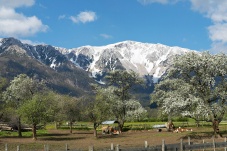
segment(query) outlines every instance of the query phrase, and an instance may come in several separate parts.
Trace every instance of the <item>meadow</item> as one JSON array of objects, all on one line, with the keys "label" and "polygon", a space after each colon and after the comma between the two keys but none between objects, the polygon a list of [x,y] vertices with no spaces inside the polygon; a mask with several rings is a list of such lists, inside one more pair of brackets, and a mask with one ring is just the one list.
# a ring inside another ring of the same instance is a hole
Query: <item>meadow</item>
[{"label": "meadow", "polygon": [[[17,138],[17,132],[13,132],[5,131],[0,132],[0,151],[5,151],[5,146],[7,143],[8,150],[16,150],[18,145],[20,146],[20,150],[25,151],[40,151],[44,150],[44,146],[48,146],[49,150],[60,151],[64,151],[67,145],[69,150],[88,150],[89,146],[93,146],[95,151],[96,150],[110,149],[111,144],[116,145],[118,144],[121,148],[142,147],[144,146],[144,142],[147,141],[148,145],[151,146],[160,145],[164,139],[166,144],[179,143],[180,139],[183,139],[183,141],[187,142],[189,136],[192,142],[196,143],[200,143],[204,140],[206,142],[210,142],[213,135],[213,131],[210,123],[205,122],[201,123],[201,127],[196,127],[194,122],[191,121],[187,122],[174,122],[176,127],[180,126],[183,127],[192,128],[194,131],[190,131],[181,133],[175,133],[164,131],[158,132],[157,129],[152,129],[152,126],[156,124],[164,124],[164,122],[135,122],[125,123],[125,131],[118,135],[109,135],[107,134],[103,135],[100,130],[101,126],[98,131],[98,136],[97,138],[93,136],[92,123],[86,122],[77,122],[74,126],[72,135],[69,132],[69,128],[67,125],[63,125],[58,129],[54,129],[54,124],[50,124],[46,125],[45,129],[41,129],[37,131],[38,137],[36,141],[32,140],[32,132],[23,132],[23,138]],[[227,122],[222,122],[220,126],[220,130],[223,138],[215,138],[215,141],[223,141],[224,138],[227,137]]]}]

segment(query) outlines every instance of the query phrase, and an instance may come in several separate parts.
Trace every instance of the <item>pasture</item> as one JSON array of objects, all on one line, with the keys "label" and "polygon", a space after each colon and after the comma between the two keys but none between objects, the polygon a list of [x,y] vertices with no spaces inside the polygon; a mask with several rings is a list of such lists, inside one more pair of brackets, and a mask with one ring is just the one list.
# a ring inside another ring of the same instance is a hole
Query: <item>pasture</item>
[{"label": "pasture", "polygon": [[[143,147],[146,140],[149,146],[160,145],[164,139],[166,144],[178,143],[182,138],[184,142],[187,142],[188,137],[190,137],[192,142],[196,143],[200,143],[204,140],[206,142],[210,142],[213,134],[213,130],[209,123],[204,122],[202,126],[197,128],[194,123],[191,122],[187,123],[187,128],[192,128],[194,131],[190,131],[181,133],[175,133],[164,131],[158,132],[157,129],[152,129],[151,127],[156,124],[163,124],[163,122],[142,122],[125,123],[125,130],[122,134],[118,135],[102,135],[99,127],[98,138],[93,137],[92,123],[79,122],[74,125],[73,133],[70,134],[66,124],[61,127],[61,128],[56,130],[53,125],[47,125],[45,130],[37,130],[38,137],[37,141],[32,140],[32,132],[23,132],[23,138],[18,138],[16,132],[4,131],[0,132],[0,151],[5,151],[5,144],[7,144],[9,150],[16,150],[17,146],[20,145],[20,150],[25,151],[41,151],[44,149],[44,145],[48,145],[50,150],[59,151],[64,151],[67,143],[69,150],[88,150],[90,146],[94,146],[94,149],[97,150],[110,149],[111,143],[115,144],[114,146],[118,144],[122,148]],[[215,141],[223,141],[224,138],[227,137],[227,122],[222,122],[220,126],[221,133],[223,138],[215,138]],[[174,122],[175,126],[185,126],[186,122]]]}]

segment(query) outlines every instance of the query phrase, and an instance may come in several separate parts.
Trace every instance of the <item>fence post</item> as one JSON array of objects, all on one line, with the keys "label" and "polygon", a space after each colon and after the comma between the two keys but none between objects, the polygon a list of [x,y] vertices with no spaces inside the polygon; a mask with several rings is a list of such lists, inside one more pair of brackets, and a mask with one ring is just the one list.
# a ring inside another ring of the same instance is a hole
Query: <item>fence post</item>
[{"label": "fence post", "polygon": [[[224,151],[227,151],[227,147],[224,147]],[[226,138],[225,136],[224,142],[227,142],[226,139]]]},{"label": "fence post", "polygon": [[18,144],[17,149],[17,151],[20,151],[20,146]]},{"label": "fence post", "polygon": [[204,145],[205,141],[203,139],[203,151],[204,151],[205,147]]},{"label": "fence post", "polygon": [[[189,136],[188,138],[188,143],[189,147],[191,145],[191,141]],[[191,151],[190,149],[189,151]]]},{"label": "fence post", "polygon": [[214,151],[216,150],[215,147],[215,141],[213,136],[213,147]]},{"label": "fence post", "polygon": [[183,141],[184,140],[180,139],[180,151],[183,151]]},{"label": "fence post", "polygon": [[114,146],[112,142],[111,144],[111,149],[109,150],[114,150]]},{"label": "fence post", "polygon": [[49,151],[49,145],[47,143],[46,147],[46,151]]},{"label": "fence post", "polygon": [[66,151],[68,151],[68,144],[66,144],[66,149],[65,147]]},{"label": "fence post", "polygon": [[162,151],[165,151],[165,140],[163,138],[162,143]]},{"label": "fence post", "polygon": [[8,151],[8,144],[6,142],[5,147],[5,151]]},{"label": "fence post", "polygon": [[119,151],[119,145],[117,143],[115,150],[115,151]]},{"label": "fence post", "polygon": [[93,146],[89,146],[89,151],[94,151],[94,147]]},{"label": "fence post", "polygon": [[149,142],[145,141],[145,148],[148,148],[148,143]]}]

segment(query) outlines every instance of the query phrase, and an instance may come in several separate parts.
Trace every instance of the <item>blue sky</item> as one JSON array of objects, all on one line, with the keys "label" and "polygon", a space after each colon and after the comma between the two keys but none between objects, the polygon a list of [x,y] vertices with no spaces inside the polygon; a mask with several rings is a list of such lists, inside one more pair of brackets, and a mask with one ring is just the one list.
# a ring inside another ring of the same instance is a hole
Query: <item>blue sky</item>
[{"label": "blue sky", "polygon": [[0,38],[10,37],[14,37],[29,43],[34,44],[44,43],[60,47],[71,48],[79,47],[85,45],[100,46],[128,40],[151,43],[159,43],[170,46],[177,46],[200,51],[208,50],[214,52],[226,52],[227,36],[227,0],[136,0],[0,0]]}]

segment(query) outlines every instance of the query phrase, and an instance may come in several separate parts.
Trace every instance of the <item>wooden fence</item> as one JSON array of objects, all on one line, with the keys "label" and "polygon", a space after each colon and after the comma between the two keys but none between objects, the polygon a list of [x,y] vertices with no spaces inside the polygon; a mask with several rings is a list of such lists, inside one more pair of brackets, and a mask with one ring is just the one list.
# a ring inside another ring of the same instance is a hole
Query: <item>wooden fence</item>
[{"label": "wooden fence", "polygon": [[215,151],[217,150],[215,149],[221,149],[221,147],[223,151],[227,151],[227,146],[226,137],[225,137],[223,142],[215,142],[215,140],[213,137],[212,142],[208,142],[208,143],[203,140],[203,143],[197,144],[194,143],[190,141],[190,137],[188,137],[188,142],[183,142],[182,138],[179,143],[173,144],[165,144],[165,140],[162,140],[162,145],[154,146],[149,146],[146,140],[144,148],[129,148],[123,149],[125,148],[120,148],[118,144],[115,148],[116,151],[190,151],[194,150],[205,151],[205,149],[209,149]]},{"label": "wooden fence", "polygon": [[[226,137],[225,137],[223,142],[215,142],[215,138],[211,139],[211,142],[205,142],[203,139],[202,143],[198,144],[194,143],[190,141],[190,137],[188,137],[188,142],[183,142],[182,138],[179,143],[173,144],[166,144],[164,139],[163,141],[162,139],[162,145],[153,146],[149,146],[148,142],[146,141],[145,140],[144,147],[136,148],[120,148],[122,147],[118,144],[114,145],[113,143],[110,144],[110,148],[108,149],[103,149],[100,151],[111,151],[109,150],[116,151],[191,151],[195,150],[204,151],[208,149],[214,151],[220,150],[227,151],[227,144]],[[70,149],[67,143],[64,150],[58,150],[61,151],[83,151],[79,149]],[[45,144],[43,150],[44,151],[51,151],[51,147],[47,144]],[[88,151],[96,151],[95,147],[93,146],[89,146],[88,149]],[[8,146],[6,143],[5,145],[5,151],[10,151],[8,150]],[[20,148],[19,144],[16,149],[16,151],[21,151]]]}]

